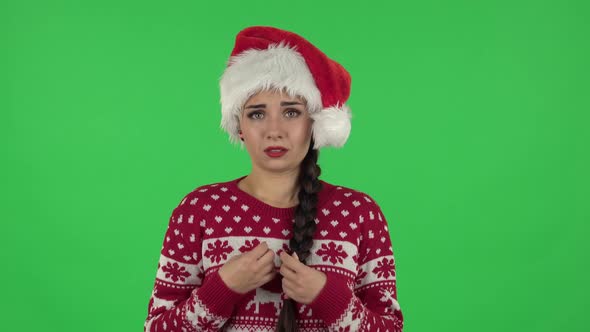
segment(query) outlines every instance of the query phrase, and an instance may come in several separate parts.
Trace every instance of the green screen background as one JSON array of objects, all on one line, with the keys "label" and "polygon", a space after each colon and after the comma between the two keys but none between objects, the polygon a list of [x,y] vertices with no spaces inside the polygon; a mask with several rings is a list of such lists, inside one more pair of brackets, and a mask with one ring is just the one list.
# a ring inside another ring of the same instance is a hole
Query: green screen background
[{"label": "green screen background", "polygon": [[200,185],[233,179],[250,172],[248,152],[231,145],[219,127],[220,115],[218,81],[233,46],[235,34],[248,25],[272,25],[299,33],[350,70],[353,84],[349,103],[353,112],[352,133],[345,147],[320,151],[322,179],[369,193],[381,206],[390,226],[398,278],[398,296],[405,318],[405,332],[442,331],[586,331],[589,256],[588,225],[590,220],[589,95],[589,4],[584,1],[317,1],[275,2],[235,1],[10,1],[0,3],[0,118],[2,202],[0,330],[7,331],[142,331],[168,217],[184,195]]}]

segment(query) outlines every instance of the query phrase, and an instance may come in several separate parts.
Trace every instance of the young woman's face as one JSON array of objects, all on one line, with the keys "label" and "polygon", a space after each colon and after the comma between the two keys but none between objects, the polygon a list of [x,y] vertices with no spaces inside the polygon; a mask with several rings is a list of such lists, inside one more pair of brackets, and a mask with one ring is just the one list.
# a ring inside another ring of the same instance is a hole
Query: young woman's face
[{"label": "young woman's face", "polygon": [[[284,92],[276,91],[263,91],[254,95],[247,100],[244,106],[240,120],[240,127],[244,144],[250,155],[253,164],[258,167],[270,171],[286,171],[297,168],[307,153],[310,144],[311,136],[312,120],[307,111],[304,100],[298,97],[291,97]],[[288,150],[276,158],[264,151],[270,147],[282,147]]]}]

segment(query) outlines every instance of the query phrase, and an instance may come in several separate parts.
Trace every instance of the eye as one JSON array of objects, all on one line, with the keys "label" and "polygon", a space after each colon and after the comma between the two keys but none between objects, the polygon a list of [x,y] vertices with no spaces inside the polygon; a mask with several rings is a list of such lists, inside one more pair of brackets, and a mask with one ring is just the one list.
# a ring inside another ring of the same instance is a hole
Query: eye
[{"label": "eye", "polygon": [[289,109],[288,109],[286,113],[288,114],[290,113],[295,115],[289,117],[296,117],[300,115],[302,113],[298,110],[293,108]]},{"label": "eye", "polygon": [[262,117],[257,117],[257,115],[261,115],[264,113],[257,111],[255,111],[248,114],[248,116],[249,118],[254,119],[259,119]]}]

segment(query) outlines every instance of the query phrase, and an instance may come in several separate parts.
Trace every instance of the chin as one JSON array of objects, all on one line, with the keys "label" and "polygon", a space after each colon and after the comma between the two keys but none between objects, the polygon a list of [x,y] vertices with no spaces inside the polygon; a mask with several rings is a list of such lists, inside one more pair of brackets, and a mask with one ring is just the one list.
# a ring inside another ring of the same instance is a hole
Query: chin
[{"label": "chin", "polygon": [[266,160],[262,161],[259,165],[260,165],[265,169],[269,171],[278,172],[282,172],[293,168],[297,166],[295,165],[294,165],[292,161],[286,160],[279,160],[281,159],[274,160],[270,159],[272,160]]}]

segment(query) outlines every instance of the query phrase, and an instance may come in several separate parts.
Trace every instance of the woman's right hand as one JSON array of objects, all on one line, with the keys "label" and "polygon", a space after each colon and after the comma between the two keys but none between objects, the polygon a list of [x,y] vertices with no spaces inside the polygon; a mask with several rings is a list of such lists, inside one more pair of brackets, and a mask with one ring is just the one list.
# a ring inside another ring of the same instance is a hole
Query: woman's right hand
[{"label": "woman's right hand", "polygon": [[268,246],[266,242],[262,242],[256,247],[250,251],[242,254],[231,257],[218,271],[222,279],[229,288],[238,293],[244,294],[265,284],[274,279],[277,273],[274,264],[274,252]]}]

